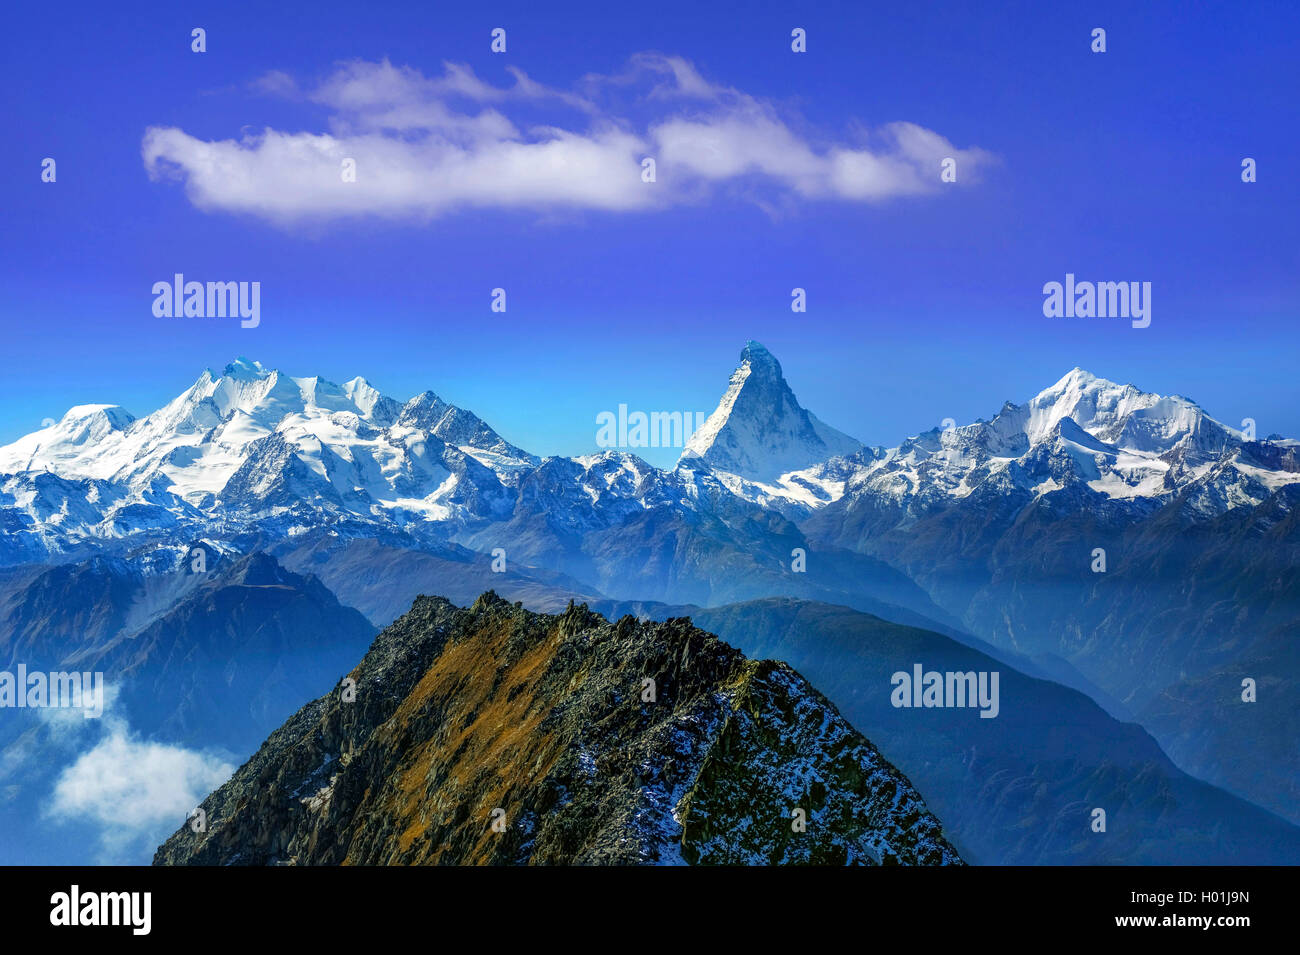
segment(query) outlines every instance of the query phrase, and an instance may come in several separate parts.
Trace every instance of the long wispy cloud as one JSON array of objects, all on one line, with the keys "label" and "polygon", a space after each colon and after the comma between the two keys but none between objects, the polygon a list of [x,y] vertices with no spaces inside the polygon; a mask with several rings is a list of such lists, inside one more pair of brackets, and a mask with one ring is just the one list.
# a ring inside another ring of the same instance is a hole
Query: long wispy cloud
[{"label": "long wispy cloud", "polygon": [[[482,80],[467,66],[448,63],[437,77],[385,62],[347,62],[322,81],[305,88],[284,72],[267,73],[252,85],[259,92],[315,104],[328,110],[328,129],[312,132],[269,129],[237,139],[203,141],[176,127],[149,127],[141,144],[144,164],[151,177],[182,179],[190,200],[198,209],[252,214],[278,223],[365,216],[426,221],[458,208],[650,210],[732,194],[772,207],[796,201],[868,201],[938,192],[942,160],[956,159],[959,184],[975,182],[994,157],[978,147],[959,149],[940,134],[909,122],[893,122],[874,130],[857,130],[850,142],[809,131],[802,119],[773,103],[709,81],[686,59],[639,53],[620,74],[583,76],[571,91],[550,88],[509,67],[513,82],[502,87]],[[655,182],[643,182],[643,159],[655,159]],[[344,181],[344,161],[355,163],[355,181]]]}]

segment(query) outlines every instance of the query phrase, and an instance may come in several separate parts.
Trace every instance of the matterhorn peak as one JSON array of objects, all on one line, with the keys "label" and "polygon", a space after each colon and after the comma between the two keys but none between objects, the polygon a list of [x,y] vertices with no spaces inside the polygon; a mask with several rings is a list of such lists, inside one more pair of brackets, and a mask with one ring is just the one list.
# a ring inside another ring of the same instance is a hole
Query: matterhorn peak
[{"label": "matterhorn peak", "polygon": [[763,483],[774,482],[784,474],[860,450],[862,443],[824,424],[800,406],[782,373],[781,365],[768,349],[752,339],[742,349],[740,361],[716,410],[687,443],[679,464],[689,467],[699,465]]},{"label": "matterhorn peak", "polygon": [[740,357],[742,364],[748,364],[752,369],[761,370],[771,374],[778,378],[782,377],[781,365],[768,349],[757,341],[749,340],[742,350]]}]

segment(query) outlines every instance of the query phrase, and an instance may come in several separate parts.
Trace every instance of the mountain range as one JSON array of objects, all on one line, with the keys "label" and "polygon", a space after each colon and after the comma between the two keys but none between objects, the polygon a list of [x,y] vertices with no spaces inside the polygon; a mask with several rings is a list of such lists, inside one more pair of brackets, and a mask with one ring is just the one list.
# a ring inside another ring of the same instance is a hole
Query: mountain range
[{"label": "mountain range", "polygon": [[[314,687],[337,678],[373,634],[407,612],[418,594],[443,594],[464,605],[489,588],[542,611],[560,611],[570,599],[647,618],[689,614],[746,652],[793,662],[933,800],[955,843],[971,861],[1176,861],[1180,858],[1278,860],[1264,845],[1292,846],[1275,814],[1300,823],[1300,757],[1292,744],[1300,727],[1300,547],[1300,442],[1227,427],[1185,397],[1155,395],[1075,369],[1023,404],[1008,402],[990,419],[911,436],[892,449],[867,447],[804,410],[768,349],[748,342],[720,402],[671,469],[656,469],[628,451],[543,459],[511,445],[478,417],[427,392],[403,403],[383,396],[360,377],[339,386],[319,378],[294,378],[241,358],[141,419],[114,405],[76,406],[55,423],[0,450],[0,608],[14,628],[8,655],[68,661],[99,653],[114,674],[155,678],[125,650],[138,622],[203,598],[185,570],[197,546],[225,573],[251,559],[250,574],[288,574],[317,606],[357,613],[333,654],[309,675]],[[1030,715],[1081,726],[1079,738],[1027,724],[991,750],[965,728],[944,730],[943,744],[909,742],[918,711],[881,711],[882,674],[911,667],[917,645],[957,659],[967,652],[1025,678],[1023,708],[1011,693],[996,726]],[[1121,792],[1143,810],[1127,851],[1081,843],[1063,829],[1063,806]],[[844,635],[888,625],[926,634],[929,644],[887,639],[853,684],[830,664]],[[68,622],[36,593],[54,572],[97,582],[104,607]],[[1197,813],[1233,814],[1237,831],[1195,835]],[[239,752],[277,726],[266,710],[230,743]],[[190,717],[153,712],[147,725],[183,736]],[[1012,779],[1038,795],[1023,807],[991,782]],[[998,837],[969,838],[994,798]],[[310,698],[303,684],[277,697],[280,714]],[[789,629],[776,598],[798,602],[800,627]],[[1243,681],[1254,681],[1256,702],[1243,701]],[[1085,797],[1081,780],[1109,780]],[[178,640],[176,630],[132,647]],[[173,699],[178,715],[199,703]]]}]

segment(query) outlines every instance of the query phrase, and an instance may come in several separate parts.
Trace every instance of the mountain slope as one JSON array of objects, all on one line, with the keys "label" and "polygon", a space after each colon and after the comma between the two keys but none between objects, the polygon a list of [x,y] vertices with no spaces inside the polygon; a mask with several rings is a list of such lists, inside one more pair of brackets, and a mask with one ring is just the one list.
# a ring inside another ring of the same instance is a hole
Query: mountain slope
[{"label": "mountain slope", "polygon": [[[1026,677],[1009,666],[941,635],[901,626],[844,608],[796,600],[771,599],[696,611],[694,621],[749,655],[783,660],[808,677],[923,790],[963,857],[974,864],[1201,864],[1300,864],[1300,827],[1180,771],[1140,726],[1114,720],[1084,695],[1051,682]],[[892,674],[920,663],[928,672],[1000,672],[1000,705],[997,717],[985,720],[969,708],[898,708],[891,705]],[[1089,829],[1093,807],[1107,810],[1108,832],[1095,833]]]},{"label": "mountain slope", "polygon": [[[951,864],[960,862],[914,788],[819,694],[784,664],[754,662],[683,620],[645,626],[628,617],[612,624],[579,605],[556,617],[537,616],[488,593],[464,611],[441,599],[423,598],[380,636],[351,676],[357,683],[355,701],[337,692],[303,707],[225,785],[203,802],[210,825],[202,834],[184,827],[159,848],[155,864],[330,864],[855,863]],[[795,809],[806,814],[806,832],[793,825]],[[644,696],[645,678],[655,681],[654,699]]]},{"label": "mountain slope", "polygon": [[[1296,821],[1300,754],[1291,743],[1300,667],[1293,636],[1300,613],[1300,578],[1293,572],[1300,557],[1300,459],[1296,442],[1274,437],[1260,442],[1215,421],[1188,399],[1150,394],[1076,369],[1023,406],[1008,404],[990,421],[918,436],[862,465],[840,497],[799,523],[813,545],[845,547],[881,559],[912,579],[965,629],[1005,650],[1061,657],[1155,732],[1164,749],[1190,772]],[[1242,678],[1271,683],[1256,705],[1241,702]]]},{"label": "mountain slope", "polygon": [[373,636],[374,628],[356,611],[343,605],[315,578],[291,573],[266,554],[257,553],[215,564],[206,572],[146,576],[124,561],[101,559],[34,570],[31,575],[16,575],[0,589],[0,670],[25,664],[31,669],[98,671],[120,695],[117,703],[136,727],[178,742],[223,746],[239,753],[257,744],[269,727],[336,680]]},{"label": "mountain slope", "polygon": [[386,627],[403,614],[421,593],[439,592],[458,605],[468,605],[488,589],[539,612],[558,612],[572,600],[593,603],[600,597],[593,588],[558,573],[533,568],[511,559],[503,572],[492,571],[493,558],[452,544],[437,552],[367,538],[349,539],[310,534],[282,543],[275,551],[276,559],[289,570],[318,577],[343,604],[361,611],[377,628]]},{"label": "mountain slope", "polygon": [[[125,561],[99,558],[79,564],[17,568],[0,576],[0,669],[12,673],[20,662],[33,671],[102,672],[107,698],[102,720],[39,709],[5,709],[0,723],[0,864],[86,864],[94,860],[95,845],[107,832],[111,861],[139,864],[176,821],[169,816],[160,823],[151,816],[153,802],[186,786],[184,767],[166,759],[150,765],[149,793],[123,792],[112,770],[95,779],[96,804],[113,807],[115,800],[141,803],[120,808],[121,821],[104,822],[99,813],[79,808],[76,818],[50,818],[58,778],[91,750],[112,736],[165,752],[203,751],[237,763],[303,702],[332,687],[374,637],[375,629],[358,612],[342,605],[314,578],[290,573],[265,554],[254,554],[225,562],[214,556],[206,571],[145,574]],[[146,772],[139,766],[123,766],[125,776]]]}]

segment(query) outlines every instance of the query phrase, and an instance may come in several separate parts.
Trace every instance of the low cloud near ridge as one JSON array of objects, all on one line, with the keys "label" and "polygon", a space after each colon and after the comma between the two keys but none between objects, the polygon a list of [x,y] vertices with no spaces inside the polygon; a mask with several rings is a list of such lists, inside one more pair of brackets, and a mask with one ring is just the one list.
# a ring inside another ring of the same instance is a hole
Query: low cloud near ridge
[{"label": "low cloud near ridge", "polygon": [[102,737],[62,772],[55,785],[46,815],[55,821],[88,823],[99,830],[101,863],[133,863],[182,825],[190,811],[231,776],[236,767],[216,755],[139,738],[120,718],[105,718]]},{"label": "low cloud near ridge", "polygon": [[[571,92],[549,88],[508,66],[514,84],[500,87],[479,79],[468,66],[447,63],[438,77],[385,61],[345,63],[321,83],[305,89],[283,71],[266,74],[252,85],[256,92],[323,106],[329,113],[328,132],[266,130],[237,140],[203,141],[176,127],[148,127],[142,143],[143,162],[152,179],[182,179],[191,202],[200,210],[251,214],[277,223],[365,216],[424,222],[460,208],[543,209],[567,208],[611,212],[650,211],[685,202],[704,202],[726,191],[769,208],[797,201],[868,201],[938,192],[941,160],[955,158],[960,185],[975,182],[994,157],[978,147],[958,149],[940,134],[908,122],[894,122],[872,131],[859,131],[850,142],[816,136],[770,102],[709,82],[686,59],[639,53],[618,76],[585,76]],[[656,182],[642,181],[642,159],[655,158]],[[342,163],[355,160],[356,181],[343,182]]]}]

